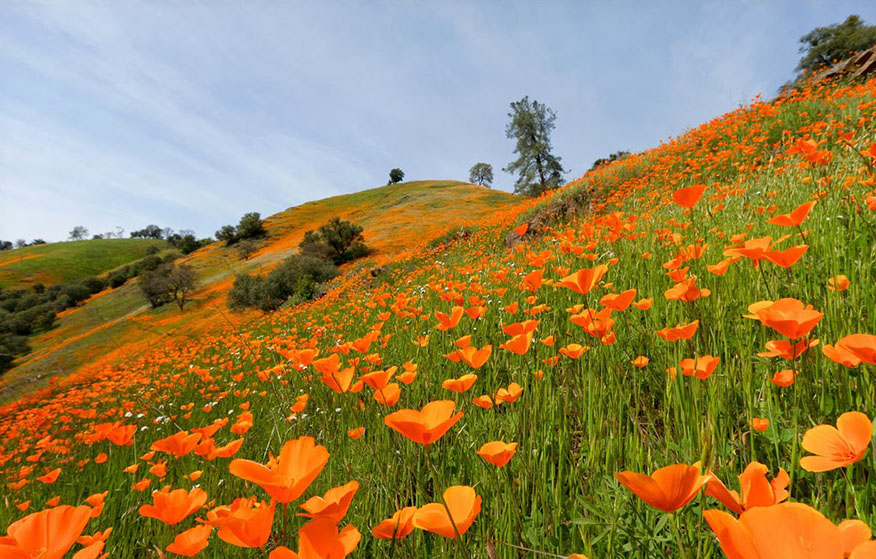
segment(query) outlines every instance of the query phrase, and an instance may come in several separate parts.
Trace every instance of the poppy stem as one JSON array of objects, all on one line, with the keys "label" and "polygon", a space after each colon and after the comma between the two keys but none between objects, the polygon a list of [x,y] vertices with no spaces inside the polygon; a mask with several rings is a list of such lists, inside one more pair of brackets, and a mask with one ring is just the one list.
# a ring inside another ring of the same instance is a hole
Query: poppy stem
[{"label": "poppy stem", "polygon": [[676,513],[670,513],[671,519],[670,523],[672,527],[672,529],[678,548],[679,556],[682,559],[688,559],[689,556],[685,547],[678,524],[678,517]]},{"label": "poppy stem", "polygon": [[[463,553],[463,557],[471,557],[457,527],[448,505],[442,496],[441,502],[447,514],[456,536],[456,540],[459,547],[458,549]],[[433,487],[437,487],[439,486],[437,470],[431,458],[429,445],[425,445],[424,448],[426,459],[431,471],[433,479]]]},{"label": "poppy stem", "polygon": [[773,300],[773,298],[770,287],[765,274],[763,270],[763,266],[759,265],[758,268],[766,289],[769,297]]}]

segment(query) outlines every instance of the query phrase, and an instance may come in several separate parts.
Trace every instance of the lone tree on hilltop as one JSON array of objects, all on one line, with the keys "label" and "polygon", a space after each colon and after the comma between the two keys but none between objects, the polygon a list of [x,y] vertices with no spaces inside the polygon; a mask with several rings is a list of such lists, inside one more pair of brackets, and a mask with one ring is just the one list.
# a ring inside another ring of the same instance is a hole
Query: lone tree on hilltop
[{"label": "lone tree on hilltop", "polygon": [[805,71],[811,72],[846,58],[854,52],[866,50],[876,44],[876,26],[865,25],[862,19],[857,15],[850,15],[844,22],[814,29],[807,34],[800,38],[800,52],[804,54],[799,63],[797,69],[801,73]]},{"label": "lone tree on hilltop", "polygon": [[69,234],[69,239],[74,241],[86,239],[88,236],[88,230],[85,226],[78,225],[71,230]]},{"label": "lone tree on hilltop", "polygon": [[474,165],[470,168],[469,182],[487,187],[491,186],[493,179],[493,167],[489,163],[479,162]]},{"label": "lone tree on hilltop", "polygon": [[403,181],[405,175],[403,171],[399,168],[393,168],[389,174],[389,180],[388,185],[399,183]]},{"label": "lone tree on hilltop", "polygon": [[519,157],[502,170],[506,172],[518,175],[515,185],[515,193],[531,196],[537,196],[548,190],[558,187],[562,183],[564,170],[560,162],[561,158],[551,153],[550,133],[555,126],[556,115],[553,110],[534,100],[531,102],[527,96],[519,101],[510,103],[511,111],[508,115],[511,120],[506,127],[506,136],[510,139],[516,139],[516,146],[514,151]]}]

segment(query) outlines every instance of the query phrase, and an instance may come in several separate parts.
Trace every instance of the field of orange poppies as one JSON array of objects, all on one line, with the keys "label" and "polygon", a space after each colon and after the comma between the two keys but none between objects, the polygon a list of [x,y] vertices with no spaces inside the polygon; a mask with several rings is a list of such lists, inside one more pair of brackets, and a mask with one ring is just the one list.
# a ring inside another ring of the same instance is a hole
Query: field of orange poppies
[{"label": "field of orange poppies", "polygon": [[[0,470],[5,478],[0,518],[0,558],[60,558],[267,557],[271,559],[367,557],[778,558],[876,558],[876,451],[872,424],[876,407],[876,82],[819,84],[771,101],[758,100],[652,149],[589,173],[543,199],[527,201],[479,219],[477,233],[439,248],[420,247],[379,257],[384,272],[373,278],[366,266],[348,270],[324,298],[233,327],[214,326],[148,353],[64,378],[0,409]],[[587,210],[569,218],[570,205]]]}]

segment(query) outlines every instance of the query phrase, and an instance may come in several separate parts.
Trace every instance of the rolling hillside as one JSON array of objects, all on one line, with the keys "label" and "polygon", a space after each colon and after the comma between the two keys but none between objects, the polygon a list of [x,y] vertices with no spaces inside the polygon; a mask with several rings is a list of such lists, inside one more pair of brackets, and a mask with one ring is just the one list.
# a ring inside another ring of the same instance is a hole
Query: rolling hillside
[{"label": "rolling hillside", "polygon": [[[307,204],[269,218],[269,242],[250,263],[216,243],[190,256],[205,282],[191,311],[137,309],[134,285],[99,297],[72,313],[41,344],[42,353],[13,371],[15,381],[64,369],[72,372],[0,408],[0,468],[9,488],[0,509],[0,527],[63,503],[86,531],[76,551],[92,558],[105,551],[116,559],[188,555],[224,559],[487,557],[491,558],[646,559],[871,558],[876,550],[870,527],[876,525],[876,311],[876,81],[819,83],[732,111],[649,150],[595,170],[537,200],[525,200],[459,183],[413,183]],[[322,299],[264,315],[219,313],[235,270],[268,268],[293,248],[301,235],[333,214],[363,223],[377,256],[349,267]],[[429,249],[425,240],[463,217],[478,227],[468,238]]]},{"label": "rolling hillside", "polygon": [[96,239],[84,241],[62,242],[31,246],[18,249],[0,252],[0,287],[28,287],[38,283],[50,285],[68,282],[87,277],[100,275],[122,265],[144,257],[148,248],[152,246],[166,247],[166,243],[150,239]]},{"label": "rolling hillside", "polygon": [[[21,358],[17,366],[0,377],[0,399],[7,398],[17,387],[33,388],[32,382],[74,372],[84,366],[94,368],[122,356],[137,355],[175,335],[189,335],[227,322],[244,323],[253,317],[254,313],[229,313],[224,302],[236,273],[268,270],[294,251],[308,229],[316,229],[335,215],[363,226],[366,243],[377,252],[369,262],[406,248],[420,245],[456,224],[471,222],[514,203],[516,198],[507,193],[456,181],[419,181],[386,186],[312,202],[280,212],[264,220],[268,234],[257,254],[242,262],[235,249],[216,242],[182,259],[198,272],[199,288],[183,314],[167,306],[153,311],[148,308],[134,280],[119,288],[100,293],[81,306],[62,312],[54,329],[32,340],[33,353]],[[105,246],[128,245],[145,248],[155,241],[130,242],[124,241],[89,241],[48,245],[36,254],[64,254],[68,259],[52,259],[48,256],[22,261],[22,265],[29,263],[32,277],[46,277],[58,271],[41,267],[37,262],[56,263],[70,267],[77,257],[87,258],[93,249],[99,251]]]}]

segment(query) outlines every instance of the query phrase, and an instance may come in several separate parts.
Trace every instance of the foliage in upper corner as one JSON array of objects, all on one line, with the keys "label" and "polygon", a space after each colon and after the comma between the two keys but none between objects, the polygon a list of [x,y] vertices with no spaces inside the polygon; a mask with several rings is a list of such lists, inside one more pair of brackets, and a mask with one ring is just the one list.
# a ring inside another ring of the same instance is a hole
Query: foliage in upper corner
[{"label": "foliage in upper corner", "polygon": [[847,58],[854,53],[868,49],[876,44],[876,26],[866,25],[858,15],[851,15],[841,23],[816,28],[800,38],[800,52],[804,54],[796,68],[801,74],[818,70]]}]

